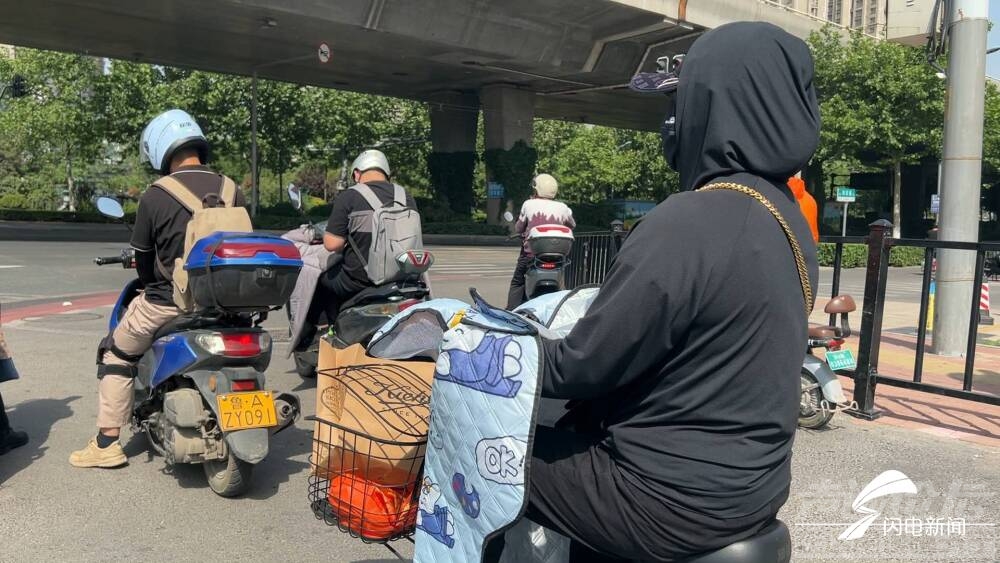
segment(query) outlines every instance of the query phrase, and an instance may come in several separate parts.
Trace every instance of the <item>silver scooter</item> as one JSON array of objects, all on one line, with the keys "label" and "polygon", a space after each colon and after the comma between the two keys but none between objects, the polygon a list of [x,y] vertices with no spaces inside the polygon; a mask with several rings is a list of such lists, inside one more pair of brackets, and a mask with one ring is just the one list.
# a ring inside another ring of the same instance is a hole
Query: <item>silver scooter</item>
[{"label": "silver scooter", "polygon": [[[568,258],[574,241],[573,231],[568,227],[557,224],[547,224],[534,227],[524,236],[529,249],[534,256],[532,264],[525,273],[525,295],[528,300],[565,289],[565,271],[570,262]],[[513,223],[514,217],[510,211],[504,213],[503,218],[508,224]]]},{"label": "silver scooter", "polygon": [[[856,403],[848,402],[836,372],[853,369],[856,364],[853,354],[850,350],[843,347],[845,339],[852,335],[848,317],[849,313],[856,311],[856,304],[849,295],[835,296],[824,308],[824,312],[829,315],[840,315],[840,326],[828,326],[810,327],[808,335],[807,352],[804,359],[800,376],[801,382],[801,397],[798,424],[801,428],[818,429],[824,427],[838,411],[856,407]],[[826,350],[825,361],[820,359],[813,354],[814,348],[822,348]]]}]

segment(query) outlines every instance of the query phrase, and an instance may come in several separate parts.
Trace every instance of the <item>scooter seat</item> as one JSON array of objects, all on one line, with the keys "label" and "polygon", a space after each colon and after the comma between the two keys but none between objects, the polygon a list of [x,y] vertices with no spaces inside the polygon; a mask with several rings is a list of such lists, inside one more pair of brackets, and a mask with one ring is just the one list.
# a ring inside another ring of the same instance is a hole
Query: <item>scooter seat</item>
[{"label": "scooter seat", "polygon": [[677,563],[788,563],[791,558],[791,542],[789,530],[785,524],[779,520],[775,520],[756,535],[742,541],[731,544],[723,548],[678,561]]},{"label": "scooter seat", "polygon": [[422,287],[412,286],[402,287],[396,282],[366,288],[350,299],[341,305],[340,310],[344,311],[353,307],[376,301],[384,301],[393,296],[400,295],[406,298],[411,296],[416,297],[421,297],[426,294],[426,289]]},{"label": "scooter seat", "polygon": [[838,338],[840,335],[840,329],[832,326],[818,326],[816,327],[809,327],[808,334],[809,338],[816,339]]},{"label": "scooter seat", "polygon": [[179,315],[159,328],[155,333],[153,337],[154,341],[174,333],[195,329],[217,324],[218,318],[208,318],[197,312],[192,312]]},{"label": "scooter seat", "polygon": [[855,302],[851,296],[847,295],[833,297],[824,308],[824,312],[828,314],[846,314],[856,311],[857,307]]}]

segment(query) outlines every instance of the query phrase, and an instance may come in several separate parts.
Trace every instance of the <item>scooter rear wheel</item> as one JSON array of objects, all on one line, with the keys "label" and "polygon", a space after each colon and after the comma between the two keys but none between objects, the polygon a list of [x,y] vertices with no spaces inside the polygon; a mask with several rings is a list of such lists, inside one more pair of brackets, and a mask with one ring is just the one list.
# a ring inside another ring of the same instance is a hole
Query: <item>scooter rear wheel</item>
[{"label": "scooter rear wheel", "polygon": [[224,460],[205,461],[202,465],[210,487],[215,493],[223,497],[234,497],[244,494],[248,489],[252,478],[253,465],[237,458],[231,454]]},{"label": "scooter rear wheel", "polygon": [[804,368],[800,373],[801,387],[800,409],[798,420],[798,426],[803,428],[818,429],[827,425],[834,415],[833,411],[822,409],[823,396],[821,387],[814,375]]}]

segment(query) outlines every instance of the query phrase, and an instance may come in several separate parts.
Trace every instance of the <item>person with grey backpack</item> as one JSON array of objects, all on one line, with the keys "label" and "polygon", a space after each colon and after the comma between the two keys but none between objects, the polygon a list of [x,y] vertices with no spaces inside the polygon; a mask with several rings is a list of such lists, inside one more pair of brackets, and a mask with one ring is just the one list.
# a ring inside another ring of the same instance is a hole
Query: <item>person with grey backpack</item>
[{"label": "person with grey backpack", "polygon": [[326,249],[339,255],[339,261],[325,271],[321,279],[312,303],[322,308],[328,319],[336,319],[341,305],[366,288],[392,282],[406,275],[397,257],[405,252],[422,248],[421,220],[414,199],[401,187],[390,181],[391,171],[387,157],[379,150],[365,150],[351,164],[351,172],[355,185],[338,195],[334,202],[323,240]]}]

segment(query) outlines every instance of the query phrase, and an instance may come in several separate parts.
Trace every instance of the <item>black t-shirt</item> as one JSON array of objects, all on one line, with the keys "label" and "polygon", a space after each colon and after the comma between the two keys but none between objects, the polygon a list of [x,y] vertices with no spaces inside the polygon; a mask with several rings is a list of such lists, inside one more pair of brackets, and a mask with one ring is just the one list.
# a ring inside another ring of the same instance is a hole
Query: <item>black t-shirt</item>
[{"label": "black t-shirt", "polygon": [[[168,270],[172,271],[175,259],[183,257],[186,229],[192,214],[167,192],[152,185],[140,199],[130,246],[139,251],[154,251],[157,258]],[[218,193],[222,185],[223,176],[204,166],[185,166],[170,174],[200,198],[213,193]],[[146,284],[146,297],[153,304],[173,305],[172,283],[156,268],[152,276],[155,282]],[[245,199],[241,190],[237,189],[236,206],[245,206]]]},{"label": "black t-shirt", "polygon": [[[355,190],[347,190],[337,196],[334,202],[330,217],[327,224],[327,233],[347,239],[349,232],[349,215],[354,212],[371,209],[365,198]],[[349,240],[344,247],[343,271],[353,279],[365,283],[369,283],[364,264]],[[388,182],[377,181],[366,183],[383,204],[388,204],[392,201],[394,194],[394,185]],[[371,245],[371,233],[349,233],[366,259]],[[416,204],[411,195],[406,193],[406,206],[416,210]]]}]

